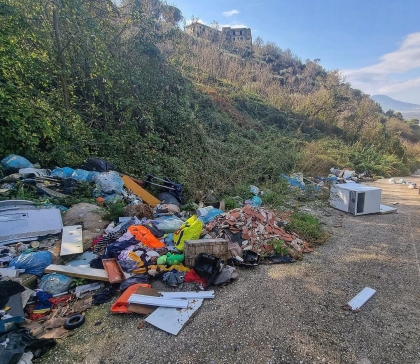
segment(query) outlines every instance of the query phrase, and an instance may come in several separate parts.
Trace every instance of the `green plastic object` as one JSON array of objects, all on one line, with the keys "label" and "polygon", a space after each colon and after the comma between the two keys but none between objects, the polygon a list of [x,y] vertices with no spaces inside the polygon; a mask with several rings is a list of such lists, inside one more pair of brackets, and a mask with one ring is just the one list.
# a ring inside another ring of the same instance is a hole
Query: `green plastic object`
[{"label": "green plastic object", "polygon": [[173,254],[169,252],[165,255],[167,256],[166,263],[168,266],[177,265],[183,262],[185,257],[184,254]]}]

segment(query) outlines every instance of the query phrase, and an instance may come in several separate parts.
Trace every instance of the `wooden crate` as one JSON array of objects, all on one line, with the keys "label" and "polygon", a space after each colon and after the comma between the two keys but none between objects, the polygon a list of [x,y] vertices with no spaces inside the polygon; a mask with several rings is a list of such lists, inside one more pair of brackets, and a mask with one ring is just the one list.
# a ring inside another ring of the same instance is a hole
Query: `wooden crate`
[{"label": "wooden crate", "polygon": [[199,240],[186,240],[184,246],[184,252],[185,258],[184,265],[190,268],[194,268],[195,260],[196,256],[201,253],[205,253],[222,259],[226,265],[228,257],[228,241],[224,239],[201,239]]}]

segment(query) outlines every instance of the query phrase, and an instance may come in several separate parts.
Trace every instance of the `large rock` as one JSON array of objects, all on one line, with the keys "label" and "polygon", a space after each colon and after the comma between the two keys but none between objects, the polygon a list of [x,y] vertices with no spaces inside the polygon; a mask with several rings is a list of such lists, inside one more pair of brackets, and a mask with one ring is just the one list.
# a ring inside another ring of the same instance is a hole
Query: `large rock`
[{"label": "large rock", "polygon": [[63,217],[63,224],[66,226],[79,225],[83,225],[83,243],[84,251],[91,247],[91,243],[94,238],[103,234],[104,230],[110,221],[103,219],[103,211],[97,206],[92,204],[86,203],[81,203],[74,205],[68,210],[66,212]]}]

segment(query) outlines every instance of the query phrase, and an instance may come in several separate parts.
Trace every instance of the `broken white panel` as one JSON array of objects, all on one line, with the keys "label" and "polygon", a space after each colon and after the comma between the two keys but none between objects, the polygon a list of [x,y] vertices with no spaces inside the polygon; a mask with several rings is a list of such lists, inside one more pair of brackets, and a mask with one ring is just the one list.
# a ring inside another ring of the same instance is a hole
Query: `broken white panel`
[{"label": "broken white panel", "polygon": [[0,201],[0,246],[14,242],[32,240],[27,238],[32,238],[52,234],[60,233],[62,229],[62,222],[60,210],[56,208],[37,208],[31,201],[11,200],[6,201]]},{"label": "broken white panel", "polygon": [[380,204],[380,213],[383,214],[392,213],[397,212],[397,208],[391,207],[386,205]]},{"label": "broken white panel", "polygon": [[19,272],[18,270],[10,268],[0,268],[0,276],[3,277],[7,277],[16,278],[18,276]]},{"label": "broken white panel", "polygon": [[163,307],[182,308],[187,308],[188,301],[183,299],[176,299],[160,297],[155,297],[137,294],[132,294],[128,300],[128,303],[142,304],[147,305]]},{"label": "broken white panel", "polygon": [[147,317],[145,321],[149,323],[162,330],[174,335],[177,335],[183,327],[203,303],[203,299],[195,299],[191,300],[187,300],[188,304],[187,308],[181,310],[174,308],[160,307]]},{"label": "broken white panel", "polygon": [[368,287],[366,287],[359,293],[350,301],[348,303],[352,310],[356,310],[363,306],[376,292],[377,291],[373,289]]},{"label": "broken white panel", "polygon": [[193,291],[189,291],[187,292],[160,292],[163,297],[167,298],[188,299],[213,299],[214,297],[214,291],[203,291],[199,292]]},{"label": "broken white panel", "polygon": [[60,256],[75,254],[79,254],[83,253],[82,225],[76,225],[72,226],[63,226],[62,238]]}]

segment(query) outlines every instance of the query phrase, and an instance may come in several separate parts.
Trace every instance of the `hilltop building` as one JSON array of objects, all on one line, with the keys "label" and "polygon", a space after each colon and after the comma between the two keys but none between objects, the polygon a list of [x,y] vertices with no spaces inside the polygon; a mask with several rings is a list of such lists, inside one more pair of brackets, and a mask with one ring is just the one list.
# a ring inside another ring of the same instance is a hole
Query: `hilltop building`
[{"label": "hilltop building", "polygon": [[252,45],[252,34],[250,28],[239,28],[223,27],[221,31],[217,29],[198,22],[196,21],[185,27],[185,31],[189,34],[200,38],[204,38],[214,42],[222,40],[230,43],[239,42],[247,44]]}]

